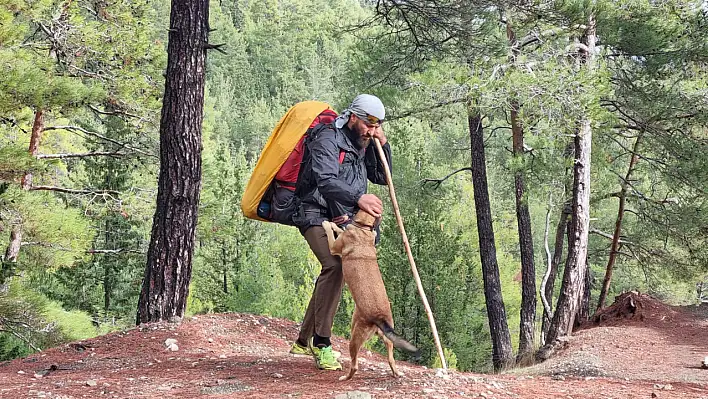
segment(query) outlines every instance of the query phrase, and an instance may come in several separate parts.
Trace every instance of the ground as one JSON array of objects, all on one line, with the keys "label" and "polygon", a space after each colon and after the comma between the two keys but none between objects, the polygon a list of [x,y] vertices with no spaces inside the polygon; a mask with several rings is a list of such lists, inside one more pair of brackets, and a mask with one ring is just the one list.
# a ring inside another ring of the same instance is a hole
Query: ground
[{"label": "ground", "polygon": [[[667,306],[646,295],[632,294],[619,299],[601,319],[582,327],[553,358],[534,366],[491,375],[451,372],[444,376],[440,371],[399,361],[399,369],[405,376],[392,379],[385,357],[364,350],[360,371],[348,382],[337,381],[343,372],[316,371],[311,357],[288,355],[289,346],[297,332],[297,324],[286,320],[247,314],[220,314],[195,316],[180,323],[148,325],[54,348],[27,357],[0,364],[0,398],[235,398],[525,398],[708,398],[708,369],[701,368],[701,363],[708,354],[708,310],[703,307],[676,308]],[[347,340],[335,337],[333,346],[346,352]],[[176,347],[166,348],[165,341],[171,338],[176,340]],[[345,353],[342,358],[346,370],[349,360]]]}]

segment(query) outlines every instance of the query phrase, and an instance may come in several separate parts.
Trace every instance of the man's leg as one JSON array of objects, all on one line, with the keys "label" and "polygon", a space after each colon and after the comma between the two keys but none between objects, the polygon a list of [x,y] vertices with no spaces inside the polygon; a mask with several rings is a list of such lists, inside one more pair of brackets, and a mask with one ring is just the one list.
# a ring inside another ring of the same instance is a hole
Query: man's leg
[{"label": "man's leg", "polygon": [[343,277],[341,267],[341,259],[330,254],[325,230],[320,226],[312,226],[304,234],[306,240],[322,266],[321,272],[317,279],[313,293],[306,312],[297,342],[301,345],[305,344],[314,336],[315,355],[318,351],[317,347],[331,349],[330,337],[334,317],[341,298],[343,286]]}]

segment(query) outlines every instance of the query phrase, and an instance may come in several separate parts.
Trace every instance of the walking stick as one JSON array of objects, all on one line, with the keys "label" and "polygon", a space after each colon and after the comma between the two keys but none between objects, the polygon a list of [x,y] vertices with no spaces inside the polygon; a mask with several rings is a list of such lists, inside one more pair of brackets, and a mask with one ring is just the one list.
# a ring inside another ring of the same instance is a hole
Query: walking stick
[{"label": "walking stick", "polygon": [[406,232],[403,223],[396,197],[391,174],[385,154],[378,138],[373,138],[374,142],[385,171],[386,179],[398,226],[401,233],[407,256],[410,263],[412,272],[427,315],[429,320],[435,343],[441,362],[443,370],[447,370],[447,366],[443,351],[438,334],[434,318],[422,285],[412,253]]}]

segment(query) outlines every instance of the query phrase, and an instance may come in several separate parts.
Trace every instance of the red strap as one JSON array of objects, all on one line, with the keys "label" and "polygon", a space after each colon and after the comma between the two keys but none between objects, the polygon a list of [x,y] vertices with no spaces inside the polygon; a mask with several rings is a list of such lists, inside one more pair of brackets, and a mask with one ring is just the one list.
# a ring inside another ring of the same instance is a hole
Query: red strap
[{"label": "red strap", "polygon": [[346,152],[342,150],[340,150],[339,157],[339,164],[342,164],[344,160]]}]

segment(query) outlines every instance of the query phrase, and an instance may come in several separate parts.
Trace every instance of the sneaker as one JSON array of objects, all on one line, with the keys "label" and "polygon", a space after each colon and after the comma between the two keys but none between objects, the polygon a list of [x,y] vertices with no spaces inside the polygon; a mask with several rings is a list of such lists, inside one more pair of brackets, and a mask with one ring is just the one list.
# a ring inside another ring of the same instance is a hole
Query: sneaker
[{"label": "sneaker", "polygon": [[314,352],[310,349],[309,344],[308,346],[304,346],[300,345],[296,340],[292,345],[289,354],[314,356]]},{"label": "sneaker", "polygon": [[[314,350],[315,349],[313,342],[314,338],[312,336],[308,341],[308,350],[310,351],[307,353],[313,356],[316,356]],[[341,352],[334,350],[332,350],[333,355],[335,359],[338,359],[342,356]],[[297,344],[297,343],[298,342],[294,343]]]},{"label": "sneaker", "polygon": [[317,347],[310,348],[314,354],[315,362],[318,369],[323,370],[342,370],[341,364],[337,361],[335,357],[331,346],[321,348]]}]

